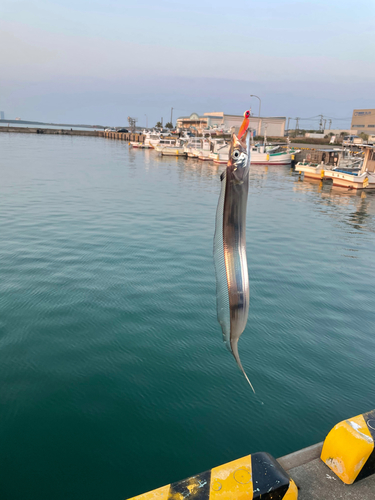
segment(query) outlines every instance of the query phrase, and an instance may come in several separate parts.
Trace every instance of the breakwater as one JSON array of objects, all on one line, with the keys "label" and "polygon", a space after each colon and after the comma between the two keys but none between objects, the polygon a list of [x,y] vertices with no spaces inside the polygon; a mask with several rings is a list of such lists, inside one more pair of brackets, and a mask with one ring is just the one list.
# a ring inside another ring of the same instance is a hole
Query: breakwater
[{"label": "breakwater", "polygon": [[65,129],[37,128],[39,127],[14,127],[11,126],[7,127],[0,127],[0,132],[7,133],[23,133],[38,134],[82,136],[90,136],[103,137],[112,139],[129,141],[144,142],[144,135],[139,133],[126,133],[110,132],[99,130],[87,130]]}]

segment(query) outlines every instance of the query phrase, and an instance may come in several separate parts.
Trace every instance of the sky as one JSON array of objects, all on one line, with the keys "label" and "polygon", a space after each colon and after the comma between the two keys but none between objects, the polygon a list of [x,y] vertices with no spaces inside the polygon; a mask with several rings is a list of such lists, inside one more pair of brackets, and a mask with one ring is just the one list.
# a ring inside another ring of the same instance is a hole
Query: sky
[{"label": "sky", "polygon": [[173,121],[180,116],[213,111],[240,114],[250,107],[256,116],[259,112],[259,101],[249,95],[254,94],[261,98],[261,116],[290,116],[292,127],[299,116],[301,128],[317,127],[319,113],[332,120],[332,127],[342,128],[349,127],[354,108],[375,108],[375,0],[316,0],[312,1],[252,0],[223,1],[195,0],[180,2],[176,0],[52,0],[0,0],[0,108],[8,119],[19,117],[23,119],[61,123],[81,123],[117,126],[126,125],[128,116],[136,117],[140,126],[153,126],[162,116],[165,124],[170,119],[173,106]]}]

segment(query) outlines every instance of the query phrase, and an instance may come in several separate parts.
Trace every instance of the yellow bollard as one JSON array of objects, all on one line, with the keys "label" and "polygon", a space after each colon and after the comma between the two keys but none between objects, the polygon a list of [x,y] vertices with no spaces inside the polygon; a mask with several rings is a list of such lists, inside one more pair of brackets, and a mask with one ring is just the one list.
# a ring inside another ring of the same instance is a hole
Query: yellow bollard
[{"label": "yellow bollard", "polygon": [[259,500],[263,498],[282,500],[298,500],[297,486],[275,459],[267,453],[255,453],[214,468],[205,472],[135,497],[130,500],[181,500],[185,499],[194,500]]},{"label": "yellow bollard", "polygon": [[321,455],[321,459],[345,484],[351,484],[355,481],[363,478],[375,473],[375,453],[374,449],[375,429],[375,410],[369,412],[338,423],[329,433],[324,442]]}]

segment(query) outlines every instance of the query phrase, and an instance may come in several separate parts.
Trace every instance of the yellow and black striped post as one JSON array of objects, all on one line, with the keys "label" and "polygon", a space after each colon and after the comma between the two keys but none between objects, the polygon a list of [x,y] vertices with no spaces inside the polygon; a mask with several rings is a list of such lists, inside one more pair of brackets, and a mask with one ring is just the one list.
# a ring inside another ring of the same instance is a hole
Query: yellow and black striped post
[{"label": "yellow and black striped post", "polygon": [[259,452],[239,459],[217,467],[187,479],[173,483],[141,495],[134,497],[129,500],[255,500],[259,499],[266,500],[298,500],[298,491],[294,482],[275,459],[267,453]]},{"label": "yellow and black striped post", "polygon": [[375,409],[369,412],[338,423],[329,433],[324,442],[321,455],[321,459],[344,483],[349,484],[375,473],[375,451],[374,447],[375,433]]}]

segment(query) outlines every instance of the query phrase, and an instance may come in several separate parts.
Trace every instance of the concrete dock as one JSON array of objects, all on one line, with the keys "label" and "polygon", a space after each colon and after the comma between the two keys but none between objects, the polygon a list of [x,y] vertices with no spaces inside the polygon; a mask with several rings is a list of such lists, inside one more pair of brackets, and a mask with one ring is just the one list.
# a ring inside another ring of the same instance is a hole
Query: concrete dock
[{"label": "concrete dock", "polygon": [[54,128],[55,129],[48,128],[28,127],[0,126],[0,133],[24,133],[54,135],[81,136],[103,137],[112,139],[139,142],[144,142],[144,135],[140,133],[128,133],[108,132],[101,130],[83,130],[60,128],[62,129]]},{"label": "concrete dock", "polygon": [[375,475],[370,476],[355,483],[350,485],[345,484],[322,462],[320,458],[323,442],[317,444],[281,458],[277,460],[293,479],[298,487],[298,500],[375,500]]}]

